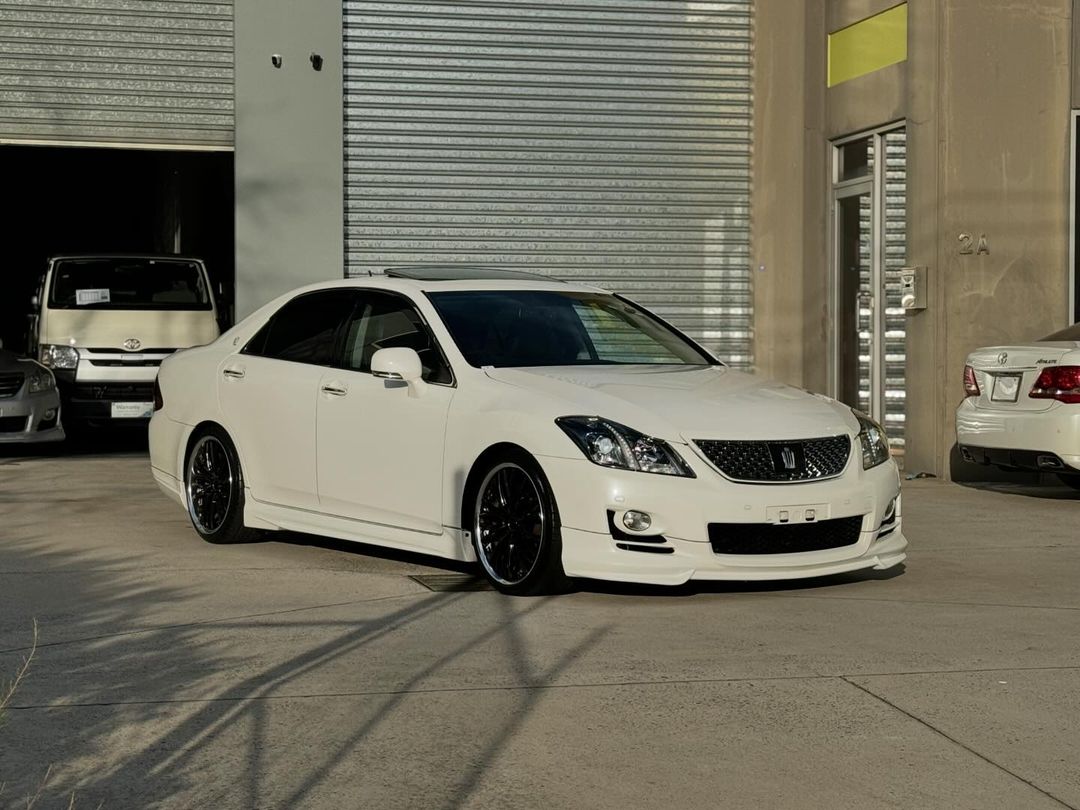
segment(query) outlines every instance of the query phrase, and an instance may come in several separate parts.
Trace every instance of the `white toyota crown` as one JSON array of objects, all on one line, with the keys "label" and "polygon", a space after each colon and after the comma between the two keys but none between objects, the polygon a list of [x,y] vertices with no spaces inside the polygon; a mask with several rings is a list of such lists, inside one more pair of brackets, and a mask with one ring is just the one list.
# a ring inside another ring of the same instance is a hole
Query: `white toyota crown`
[{"label": "white toyota crown", "polygon": [[1067,485],[1080,489],[1080,327],[1079,323],[1030,344],[979,348],[967,357],[964,372],[965,398],[956,411],[957,441],[961,455],[969,462],[997,465],[1001,468],[1053,472]]},{"label": "white toyota crown", "polygon": [[150,434],[152,473],[163,490],[186,508],[197,532],[210,542],[240,542],[259,530],[295,530],[479,563],[486,577],[503,592],[525,594],[557,591],[567,576],[665,584],[697,579],[756,580],[797,578],[895,566],[905,559],[898,475],[881,426],[834,400],[733,370],[660,319],[618,295],[522,273],[455,267],[424,267],[305,287],[270,303],[209,345],[179,352],[161,364]]}]

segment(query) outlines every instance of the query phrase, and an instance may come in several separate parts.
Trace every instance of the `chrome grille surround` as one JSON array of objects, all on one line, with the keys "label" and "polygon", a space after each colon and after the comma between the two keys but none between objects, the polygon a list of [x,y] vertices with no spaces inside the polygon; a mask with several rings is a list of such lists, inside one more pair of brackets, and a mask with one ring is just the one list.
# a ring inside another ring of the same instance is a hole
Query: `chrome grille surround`
[{"label": "chrome grille surround", "polygon": [[[721,474],[733,481],[751,483],[794,483],[824,480],[840,476],[844,471],[851,455],[852,445],[851,437],[844,434],[830,437],[784,441],[707,440],[695,439],[694,444]],[[773,460],[772,447],[793,447],[800,446],[806,463],[799,469],[778,471]]]},{"label": "chrome grille surround", "polygon": [[15,372],[11,373],[0,373],[0,398],[7,398],[12,397],[19,392],[23,385],[25,377],[25,374],[21,372]]}]

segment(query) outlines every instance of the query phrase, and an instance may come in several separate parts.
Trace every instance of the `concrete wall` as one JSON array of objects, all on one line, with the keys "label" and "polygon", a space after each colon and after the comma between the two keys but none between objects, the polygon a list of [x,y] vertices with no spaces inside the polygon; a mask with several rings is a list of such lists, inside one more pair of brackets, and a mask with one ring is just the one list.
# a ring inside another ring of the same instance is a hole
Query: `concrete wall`
[{"label": "concrete wall", "polygon": [[787,0],[758,0],[755,12],[754,127],[754,161],[751,205],[752,227],[751,255],[754,280],[754,358],[757,372],[789,383],[825,390],[825,367],[818,368],[824,338],[826,294],[822,232],[825,207],[819,191],[825,179],[825,144],[821,130],[821,105],[824,89],[824,52],[821,37],[807,36],[810,29],[823,34],[824,0],[807,0],[803,13],[794,16]]},{"label": "concrete wall", "polygon": [[[343,187],[342,20],[341,3],[329,0],[236,0],[236,250],[237,318],[242,317],[275,296],[303,283],[343,276]],[[321,71],[314,70],[308,56],[314,51],[324,57]],[[272,67],[271,55],[282,55],[282,68]]]},{"label": "concrete wall", "polygon": [[[928,265],[932,279],[930,309],[909,321],[909,467],[946,474],[954,441],[953,412],[961,397],[964,356],[978,346],[1031,340],[1065,325],[1068,283],[1069,127],[1072,25],[1072,0],[1031,0],[1023,4],[974,0],[942,0],[933,15],[929,9],[917,10],[918,23],[910,32],[915,43],[913,124],[909,138],[910,213],[909,262]],[[986,235],[989,255],[961,255],[959,234]]]}]

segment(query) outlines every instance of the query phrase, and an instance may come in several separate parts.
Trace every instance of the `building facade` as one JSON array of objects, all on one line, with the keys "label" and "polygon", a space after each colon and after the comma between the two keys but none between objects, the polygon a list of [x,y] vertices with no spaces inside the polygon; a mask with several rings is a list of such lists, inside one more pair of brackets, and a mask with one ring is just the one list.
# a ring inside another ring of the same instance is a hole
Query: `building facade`
[{"label": "building facade", "polygon": [[3,279],[5,342],[48,252],[128,248],[201,253],[235,294],[239,316],[298,284],[404,264],[456,261],[523,268],[612,287],[656,310],[731,363],[848,401],[883,420],[906,471],[948,475],[962,465],[953,455],[952,412],[960,398],[963,356],[975,346],[1032,339],[1076,318],[1074,110],[1080,109],[1074,0],[1036,0],[1020,5],[990,0],[702,0],[356,1],[236,0],[229,2],[66,0],[47,4],[11,0],[0,7],[0,158],[13,178],[4,216],[18,235]]}]

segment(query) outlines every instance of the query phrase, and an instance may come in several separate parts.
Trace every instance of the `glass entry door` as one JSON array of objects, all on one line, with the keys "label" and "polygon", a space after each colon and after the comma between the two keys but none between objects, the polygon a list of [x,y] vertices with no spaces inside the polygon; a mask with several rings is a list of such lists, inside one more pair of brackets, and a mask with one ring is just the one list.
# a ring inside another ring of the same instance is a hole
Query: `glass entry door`
[{"label": "glass entry door", "polygon": [[906,142],[903,128],[892,128],[837,142],[833,148],[833,227],[832,378],[835,397],[874,417],[886,427],[894,454],[902,454],[904,445],[905,399],[905,313],[901,305],[900,272],[906,262]]}]

